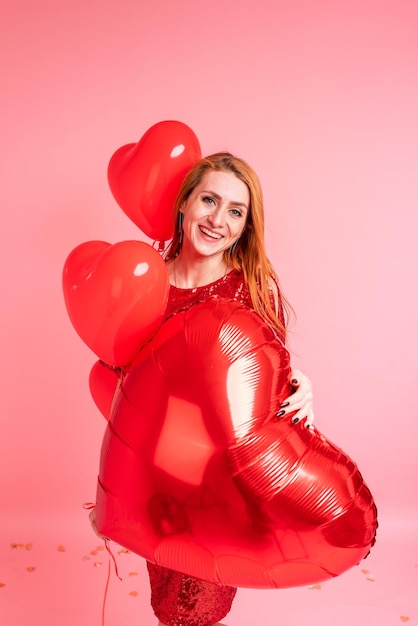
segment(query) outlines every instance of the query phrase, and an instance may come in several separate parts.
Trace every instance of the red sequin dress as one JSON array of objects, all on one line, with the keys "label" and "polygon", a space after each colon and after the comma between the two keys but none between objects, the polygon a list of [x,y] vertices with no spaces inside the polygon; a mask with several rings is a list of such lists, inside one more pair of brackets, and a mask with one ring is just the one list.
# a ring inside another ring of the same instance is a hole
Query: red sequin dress
[{"label": "red sequin dress", "polygon": [[[233,587],[219,585],[203,581],[149,562],[147,563],[151,587],[151,604],[158,619],[167,626],[211,626],[223,618],[230,611],[233,600],[237,590]],[[245,283],[241,272],[233,270],[221,278],[205,286],[191,289],[181,289],[171,285],[166,313],[166,317],[170,317],[181,311],[186,310],[210,297],[222,297],[237,301],[251,308],[251,300],[248,288]]]}]

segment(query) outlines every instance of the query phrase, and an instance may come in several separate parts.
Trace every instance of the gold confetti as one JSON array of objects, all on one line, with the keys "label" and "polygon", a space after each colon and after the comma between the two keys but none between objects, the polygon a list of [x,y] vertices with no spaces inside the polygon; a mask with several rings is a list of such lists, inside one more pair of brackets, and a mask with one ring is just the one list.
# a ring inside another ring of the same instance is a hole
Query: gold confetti
[{"label": "gold confetti", "polygon": [[26,568],[28,572],[32,572],[35,571],[36,568],[32,566]]},{"label": "gold confetti", "polygon": [[410,618],[406,616],[401,615],[400,618],[400,619],[402,622],[406,622],[409,621]]},{"label": "gold confetti", "polygon": [[101,562],[95,562],[94,565],[96,567],[100,567],[104,564]]},{"label": "gold confetti", "polygon": [[118,551],[119,556],[120,555],[124,554],[128,554],[129,552],[129,550],[125,549],[120,549],[122,550]]},{"label": "gold confetti", "polygon": [[6,586],[5,583],[1,583],[0,581],[0,588],[2,588]]},{"label": "gold confetti", "polygon": [[85,561],[90,560],[90,557],[86,555],[82,557],[82,560]]},{"label": "gold confetti", "polygon": [[97,551],[103,551],[105,549],[103,545],[97,546]]},{"label": "gold confetti", "polygon": [[370,575],[366,577],[366,580],[374,582],[375,580],[375,579],[374,575],[370,574]]},{"label": "gold confetti", "polygon": [[312,590],[318,590],[322,589],[322,585],[320,584],[313,584],[315,585],[310,585],[308,588]]},{"label": "gold confetti", "polygon": [[25,549],[27,550],[31,550],[32,548],[32,543],[28,543],[25,545]]},{"label": "gold confetti", "polygon": [[20,543],[14,543],[10,544],[10,546],[12,549],[20,549],[24,547],[24,544]]},{"label": "gold confetti", "polygon": [[62,545],[58,545],[57,550],[60,552],[65,552],[66,550],[64,546]]},{"label": "gold confetti", "polygon": [[93,550],[89,552],[91,553],[89,554],[93,555],[97,555],[97,550]]},{"label": "gold confetti", "polygon": [[130,571],[129,576],[136,576],[139,574],[136,572],[131,572]]},{"label": "gold confetti", "polygon": [[370,573],[369,572],[369,570],[367,569],[361,569],[361,573],[366,574]]},{"label": "gold confetti", "polygon": [[130,594],[128,595],[135,597],[139,594],[138,593],[137,591],[132,591],[128,593]]}]

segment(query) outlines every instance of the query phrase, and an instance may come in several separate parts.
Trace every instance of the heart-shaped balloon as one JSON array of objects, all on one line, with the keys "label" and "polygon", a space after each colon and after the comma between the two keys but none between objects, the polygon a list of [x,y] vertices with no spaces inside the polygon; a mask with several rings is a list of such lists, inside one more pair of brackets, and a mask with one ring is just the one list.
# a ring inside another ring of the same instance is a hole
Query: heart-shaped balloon
[{"label": "heart-shaped balloon", "polygon": [[138,142],[126,145],[118,149],[111,158],[108,167],[108,179],[110,188],[116,201],[129,218],[151,239],[161,241],[171,239],[173,235],[173,206],[183,178],[192,165],[201,158],[201,150],[197,137],[187,125],[177,121],[162,121],[151,127]]},{"label": "heart-shaped balloon", "polygon": [[212,582],[234,586],[268,588],[313,584],[338,575],[365,558],[374,542],[377,523],[375,503],[354,462],[316,430],[306,429],[302,423],[291,425],[291,416],[276,418],[279,405],[289,394],[289,355],[261,318],[243,305],[215,297],[169,318],[138,356],[117,391],[108,427],[103,440],[96,508],[97,531],[155,563]]},{"label": "heart-shaped balloon", "polygon": [[131,363],[141,346],[145,344],[155,332],[160,324],[166,308],[169,282],[166,264],[156,250],[146,243],[137,241],[125,241],[114,244],[98,241],[90,241],[79,245],[68,256],[64,266],[63,277],[63,287],[65,302],[70,319],[75,329],[83,340],[99,358],[110,365],[125,366]]},{"label": "heart-shaped balloon", "polygon": [[106,420],[109,420],[116,390],[119,382],[122,375],[122,371],[114,368],[99,360],[93,366],[90,372],[89,381],[89,386],[92,397],[96,405]]}]

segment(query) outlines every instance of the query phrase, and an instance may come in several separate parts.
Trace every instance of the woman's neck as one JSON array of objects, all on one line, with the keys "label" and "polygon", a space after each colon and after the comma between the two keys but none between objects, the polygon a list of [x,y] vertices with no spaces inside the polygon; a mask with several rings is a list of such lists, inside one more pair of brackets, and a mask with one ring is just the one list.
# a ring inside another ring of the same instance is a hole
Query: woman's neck
[{"label": "woman's neck", "polygon": [[179,288],[187,289],[201,287],[216,281],[226,275],[232,267],[225,261],[223,257],[191,259],[181,253],[167,265],[171,284]]}]

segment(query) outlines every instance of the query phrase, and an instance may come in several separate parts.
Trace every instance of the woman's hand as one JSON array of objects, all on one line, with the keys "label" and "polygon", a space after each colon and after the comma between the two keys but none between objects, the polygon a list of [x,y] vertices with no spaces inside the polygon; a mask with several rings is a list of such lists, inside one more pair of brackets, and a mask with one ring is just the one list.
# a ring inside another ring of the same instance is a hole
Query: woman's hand
[{"label": "woman's hand", "polygon": [[280,411],[276,414],[279,417],[295,412],[295,414],[292,418],[292,423],[295,424],[305,418],[305,428],[313,428],[314,415],[313,406],[313,393],[311,380],[299,370],[292,370],[289,376],[290,385],[296,390],[280,405]]}]

